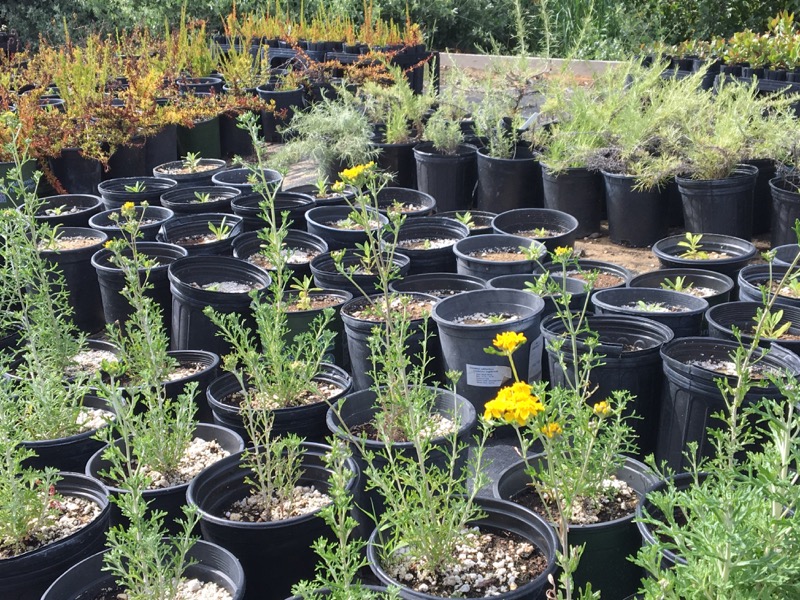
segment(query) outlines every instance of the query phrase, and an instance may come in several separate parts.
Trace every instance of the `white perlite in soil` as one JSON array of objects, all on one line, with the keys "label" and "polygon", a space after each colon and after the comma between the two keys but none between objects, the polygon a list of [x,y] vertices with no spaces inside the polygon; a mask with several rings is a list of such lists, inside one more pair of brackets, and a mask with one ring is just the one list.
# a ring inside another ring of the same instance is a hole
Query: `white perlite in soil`
[{"label": "white perlite in soil", "polygon": [[[270,499],[271,505],[272,521],[277,521],[311,513],[329,504],[332,498],[312,486],[296,486],[293,491],[293,497],[292,501],[281,503],[274,497]],[[236,501],[224,515],[228,519],[232,521],[257,522],[265,522],[269,521],[263,497],[256,494],[252,494],[243,499]]]},{"label": "white perlite in soil", "polygon": [[428,439],[433,439],[451,434],[457,430],[456,425],[454,421],[438,413],[434,413],[429,418],[429,423],[422,428],[420,432],[421,437]]},{"label": "white perlite in soil", "polygon": [[93,349],[86,349],[72,357],[72,363],[65,370],[65,375],[69,377],[74,377],[82,373],[88,375],[92,375],[100,372],[103,360],[109,363],[117,363],[117,356],[112,352],[107,350]]},{"label": "white perlite in soil", "polygon": [[[51,506],[56,508],[57,512],[47,518],[46,523],[36,534],[35,538],[26,541],[25,552],[29,552],[73,534],[93,521],[101,512],[101,507],[93,501],[78,496],[64,496],[59,499],[54,497],[51,501]],[[10,558],[12,555],[8,553],[6,549],[0,547],[0,559]]]},{"label": "white perlite in soil", "polygon": [[165,474],[155,470],[151,470],[146,467],[143,469],[146,475],[150,477],[152,481],[150,489],[160,489],[179,485],[187,483],[205,468],[229,455],[228,451],[224,450],[214,439],[210,441],[199,438],[194,438],[185,452],[175,472]]},{"label": "white perlite in soil", "polygon": [[77,415],[76,423],[81,433],[98,429],[104,426],[114,418],[114,413],[110,411],[96,408],[82,407]]},{"label": "white perlite in soil", "polygon": [[229,592],[215,583],[211,582],[202,582],[196,579],[188,579],[180,582],[178,590],[174,600],[231,600],[232,596]]},{"label": "white perlite in soil", "polygon": [[391,564],[385,567],[387,572],[393,579],[420,592],[453,597],[480,597],[495,596],[514,590],[520,585],[539,575],[539,572],[531,573],[529,569],[531,565],[529,560],[538,550],[530,542],[504,539],[501,548],[494,547],[493,534],[483,533],[477,528],[471,528],[465,535],[463,542],[456,547],[458,562],[443,576],[438,579],[432,574],[414,562],[404,549],[397,550]]}]

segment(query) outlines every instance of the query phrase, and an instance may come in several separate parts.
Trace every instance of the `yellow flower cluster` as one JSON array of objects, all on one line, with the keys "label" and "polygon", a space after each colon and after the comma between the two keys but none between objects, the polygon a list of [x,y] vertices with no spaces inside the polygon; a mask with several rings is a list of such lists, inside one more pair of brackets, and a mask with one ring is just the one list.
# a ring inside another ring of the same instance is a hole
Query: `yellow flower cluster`
[{"label": "yellow flower cluster", "polygon": [[562,428],[557,422],[553,422],[546,425],[541,428],[541,432],[548,438],[553,438],[559,435],[563,432]]},{"label": "yellow flower cluster", "polygon": [[120,210],[120,214],[125,218],[129,219],[135,217],[135,204],[129,201],[124,203]]},{"label": "yellow flower cluster", "polygon": [[515,332],[502,332],[497,334],[492,344],[498,349],[505,353],[510,355],[514,352],[527,341],[524,334]]},{"label": "yellow flower cluster", "polygon": [[495,399],[486,403],[484,417],[488,420],[499,420],[511,424],[525,425],[531,419],[543,411],[544,407],[539,398],[533,395],[531,386],[525,382],[516,382],[499,390]]},{"label": "yellow flower cluster", "polygon": [[374,161],[371,161],[365,164],[362,164],[346,169],[339,173],[340,179],[345,182],[357,181],[367,174],[373,169],[375,165]]},{"label": "yellow flower cluster", "polygon": [[557,247],[554,252],[555,257],[560,258],[565,258],[571,255],[572,249],[568,247]]},{"label": "yellow flower cluster", "polygon": [[610,404],[606,401],[600,401],[595,404],[593,408],[595,414],[602,418],[611,415],[612,411]]}]

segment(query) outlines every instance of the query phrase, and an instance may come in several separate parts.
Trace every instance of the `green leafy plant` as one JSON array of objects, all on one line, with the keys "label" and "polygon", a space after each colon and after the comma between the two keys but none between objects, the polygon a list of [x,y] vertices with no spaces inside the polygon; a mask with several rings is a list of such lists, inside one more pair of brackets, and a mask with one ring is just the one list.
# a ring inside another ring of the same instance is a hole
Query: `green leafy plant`
[{"label": "green leafy plant", "polygon": [[226,218],[224,217],[218,226],[212,222],[208,222],[208,227],[209,231],[213,234],[216,241],[221,241],[228,238],[232,229],[232,227],[226,222]]},{"label": "green leafy plant", "polygon": [[469,210],[465,212],[460,212],[455,214],[455,219],[469,228],[472,229],[475,225],[472,214]]},{"label": "green leafy plant", "polygon": [[792,325],[791,321],[782,322],[784,315],[784,311],[780,309],[773,312],[767,309],[759,309],[753,319],[757,325],[762,324],[764,337],[772,339],[776,339],[780,338],[788,332]]},{"label": "green leafy plant", "polygon": [[435,150],[445,155],[455,155],[464,138],[459,119],[453,119],[451,115],[446,111],[440,108],[432,114],[425,125],[423,136],[424,139],[431,142]]},{"label": "green leafy plant", "polygon": [[313,287],[314,281],[312,277],[306,275],[299,281],[296,277],[290,287],[291,289],[295,291],[294,300],[294,304],[301,310],[309,310],[312,305],[312,299],[311,292],[323,292],[322,288]]},{"label": "green leafy plant", "polygon": [[211,194],[208,192],[203,192],[195,191],[194,196],[197,201],[201,203],[207,203],[211,201]]},{"label": "green leafy plant", "polygon": [[678,247],[686,249],[679,255],[682,258],[694,260],[704,260],[709,257],[708,252],[701,249],[703,234],[693,234],[690,232],[685,232],[685,239],[680,241],[677,243]]},{"label": "green leafy plant", "polygon": [[147,188],[146,184],[142,181],[137,181],[132,185],[125,185],[124,188],[125,191],[133,193],[140,193],[146,190]]},{"label": "green leafy plant", "polygon": [[668,310],[667,306],[662,302],[647,302],[643,300],[636,301],[636,309],[645,312],[652,312],[657,313],[664,312]]},{"label": "green leafy plant", "polygon": [[670,290],[687,293],[694,289],[694,284],[691,282],[687,282],[685,276],[677,276],[673,279],[665,279],[661,284],[662,289]]}]

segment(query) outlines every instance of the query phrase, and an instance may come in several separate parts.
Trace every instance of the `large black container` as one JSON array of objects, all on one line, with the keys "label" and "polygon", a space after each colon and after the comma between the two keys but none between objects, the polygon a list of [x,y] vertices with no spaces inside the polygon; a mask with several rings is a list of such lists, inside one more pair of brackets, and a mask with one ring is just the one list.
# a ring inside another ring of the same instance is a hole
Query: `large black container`
[{"label": "large black container", "polygon": [[[710,308],[706,314],[709,327],[709,335],[714,338],[736,341],[732,328],[737,328],[742,342],[748,347],[754,340],[753,331],[757,323],[756,317],[759,309],[765,308],[762,302],[753,302],[741,301],[721,304]],[[790,325],[785,334],[796,339],[778,339],[765,336],[759,340],[760,347],[771,347],[773,343],[778,343],[784,348],[800,355],[800,307],[785,307],[774,307],[770,313],[774,314],[783,310],[783,316],[777,327],[781,327],[788,323]]]},{"label": "large black container", "polygon": [[490,156],[485,148],[479,150],[477,156],[477,165],[478,181],[476,199],[476,209],[500,213],[515,209],[542,206],[543,199],[536,196],[537,180],[540,175],[535,168],[537,160],[527,148],[518,145],[513,158],[499,158]]},{"label": "large black container", "polygon": [[[318,206],[305,213],[307,231],[322,238],[328,245],[330,250],[340,250],[346,248],[354,249],[359,244],[365,243],[369,237],[364,229],[345,229],[331,224],[348,219],[355,209],[348,206]],[[367,209],[370,215],[370,226],[374,220],[376,226],[371,229],[372,235],[376,235],[375,230],[385,227],[389,222],[387,217],[371,209]]]},{"label": "large black container", "polygon": [[[329,433],[325,421],[328,408],[339,399],[350,392],[352,388],[352,379],[344,370],[334,365],[323,363],[320,367],[320,372],[313,380],[337,386],[341,391],[328,400],[293,407],[277,408],[272,412],[274,419],[271,432],[276,436],[295,434],[310,442],[323,442]],[[225,427],[237,433],[250,445],[252,444],[245,427],[241,407],[233,404],[228,399],[231,395],[241,392],[242,388],[236,376],[231,373],[225,373],[213,381],[208,387],[206,392],[207,400],[213,414],[214,423]]]},{"label": "large black container", "polygon": [[269,142],[283,142],[284,138],[281,129],[289,123],[295,111],[301,109],[304,104],[304,90],[301,86],[294,90],[276,91],[274,82],[257,87],[258,96],[270,103],[274,102],[274,108],[270,111],[262,111],[261,117],[265,140]]},{"label": "large black container", "polygon": [[[770,285],[781,281],[789,271],[789,267],[772,266],[767,264],[753,264],[743,268],[739,273],[738,278],[739,292],[738,299],[743,301],[764,302],[764,297],[761,287]],[[800,297],[796,297],[783,293],[771,291],[766,295],[768,300],[775,297],[775,305],[796,307],[800,307]]]},{"label": "large black container", "polygon": [[[184,215],[200,213],[231,213],[231,200],[240,194],[241,190],[237,188],[218,186],[197,186],[195,187],[177,188],[162,194],[160,201],[162,206],[171,210],[177,215]],[[206,193],[211,200],[205,201],[200,200]]]},{"label": "large black container", "polygon": [[[516,351],[515,361],[520,379],[524,381],[540,379],[541,373],[542,341],[539,326],[545,302],[539,297],[524,291],[508,289],[488,289],[467,292],[442,299],[433,308],[432,317],[437,324],[445,371],[455,370],[463,373],[456,385],[457,392],[472,402],[478,412],[482,413],[486,402],[494,397],[499,389],[513,379],[506,357],[487,354],[483,349],[491,346],[496,333],[507,331],[523,333],[528,341]],[[514,315],[517,319],[500,323],[476,324],[461,323],[459,319],[479,312]]]},{"label": "large black container", "polygon": [[[185,577],[197,579],[203,582],[213,582],[229,593],[232,600],[242,600],[245,589],[245,579],[244,572],[238,560],[229,552],[219,546],[198,539],[188,553],[188,558],[191,562],[185,572]],[[114,575],[104,570],[105,550],[87,558],[68,570],[54,582],[40,600],[69,600],[103,598],[103,594],[115,589]]]},{"label": "large black container", "polygon": [[626,175],[603,172],[608,216],[609,236],[612,242],[628,246],[642,247],[651,245],[667,234],[668,205],[662,189],[656,188],[649,190],[633,190],[637,179]]},{"label": "large black container", "polygon": [[439,211],[468,210],[472,205],[473,195],[477,180],[477,147],[467,144],[461,144],[454,156],[438,153],[430,142],[423,142],[414,148],[417,173],[417,189],[435,197]]},{"label": "large black container", "polygon": [[[358,272],[350,274],[355,283],[337,269],[336,264],[329,251],[314,258],[310,265],[316,287],[324,289],[333,289],[349,291],[355,298],[364,294],[370,295],[377,292],[378,275],[372,273]],[[350,269],[359,269],[362,265],[362,257],[354,251],[346,250],[341,262],[345,272]],[[392,258],[398,277],[403,277],[408,273],[410,266],[410,260],[406,255],[395,252]]]},{"label": "large black container", "polygon": [[173,161],[160,163],[153,168],[153,176],[161,178],[168,178],[177,182],[177,189],[188,187],[206,186],[212,184],[212,177],[217,173],[227,168],[226,162],[220,159],[208,158],[203,158],[199,159],[199,170],[193,172],[189,171],[185,172],[175,172],[185,170],[185,164],[184,160]]},{"label": "large black container", "polygon": [[553,209],[568,213],[579,221],[579,225],[575,233],[575,237],[584,237],[600,230],[601,215],[604,201],[604,190],[601,175],[583,168],[571,168],[555,175],[543,164],[542,175],[544,196],[543,203],[545,208]]},{"label": "large black container", "polygon": [[383,214],[388,216],[390,212],[397,210],[406,216],[407,219],[411,218],[427,216],[433,214],[437,207],[437,203],[434,197],[421,191],[397,187],[384,187],[378,191],[375,201],[377,210]]},{"label": "large black container", "polygon": [[[453,251],[456,257],[458,273],[482,278],[486,280],[503,275],[532,273],[538,262],[545,254],[545,248],[543,244],[532,239],[504,234],[488,234],[479,236],[471,236],[461,240],[453,246]],[[528,258],[522,255],[512,260],[500,261],[476,256],[475,253],[486,250],[505,249],[516,251],[521,247],[535,249],[536,258]]]},{"label": "large black container", "polygon": [[[492,227],[495,233],[512,235],[530,238],[542,243],[549,252],[554,252],[557,247],[573,247],[579,223],[575,217],[559,210],[540,208],[521,208],[498,214],[492,221]],[[538,235],[534,230],[542,228],[554,235]]]},{"label": "large black container", "polygon": [[[637,436],[639,451],[635,456],[643,457],[652,452],[658,427],[663,376],[659,351],[662,345],[673,339],[672,331],[664,325],[641,317],[621,315],[587,316],[587,326],[598,334],[600,342],[596,352],[603,355],[602,364],[592,369],[590,380],[597,388],[590,401],[594,403],[608,399],[615,390],[628,390],[635,397],[626,406],[625,415],[635,413],[639,418],[629,421]],[[571,366],[574,361],[567,344],[562,346],[569,373],[565,373],[559,363],[557,354],[550,348],[550,342],[566,333],[566,327],[557,315],[552,315],[543,320],[541,328],[548,356],[551,381],[552,385],[568,385],[568,377],[572,377]],[[583,341],[578,341],[579,353],[588,348]]]},{"label": "large black container", "polygon": [[[656,288],[624,288],[599,290],[592,296],[591,301],[597,314],[620,314],[644,317],[668,326],[673,331],[675,338],[699,335],[702,329],[703,317],[709,305],[706,300],[685,293]],[[654,308],[658,305],[677,308],[673,311],[651,310],[647,307]]]},{"label": "large black container", "polygon": [[60,156],[49,159],[49,165],[52,172],[55,177],[69,194],[97,194],[97,188],[102,178],[102,165],[98,160],[86,157],[82,153],[80,149],[74,148],[66,148],[61,151]]},{"label": "large black container", "polygon": [[[571,546],[585,546],[578,568],[574,575],[576,588],[583,588],[590,582],[593,590],[599,590],[604,597],[621,599],[637,590],[643,575],[643,570],[628,559],[634,556],[641,545],[641,539],[636,525],[633,521],[635,513],[609,521],[585,525],[569,524],[568,541]],[[493,485],[493,494],[496,498],[511,501],[530,488],[532,479],[525,470],[526,461],[520,460],[503,470]],[[657,480],[656,476],[647,466],[631,458],[626,458],[624,464],[615,474],[617,479],[626,483],[642,497]],[[543,455],[528,458],[531,465],[535,466],[547,458]]]},{"label": "large black container", "polygon": [[68,250],[53,251],[49,250],[40,250],[41,257],[62,272],[69,303],[73,311],[73,321],[76,326],[87,333],[92,333],[102,329],[104,322],[103,305],[96,272],[91,265],[91,257],[103,244],[107,239],[106,233],[88,228],[78,228],[66,227],[58,229],[62,238],[85,237],[94,240],[90,246]]},{"label": "large black container", "polygon": [[[544,600],[551,585],[548,578],[554,577],[557,568],[555,557],[559,547],[555,533],[545,520],[527,509],[509,502],[492,498],[478,497],[474,502],[484,513],[483,517],[467,524],[504,537],[510,532],[534,545],[547,559],[547,568],[534,579],[520,586],[516,589],[498,596],[504,600]],[[370,537],[367,549],[367,555],[372,572],[384,585],[400,587],[399,595],[405,600],[432,600],[438,597],[410,589],[391,577],[381,566],[381,532],[376,528]]]},{"label": "large black container", "polygon": [[698,260],[682,256],[686,249],[677,244],[687,239],[684,234],[665,237],[653,245],[652,250],[662,266],[666,268],[688,268],[710,270],[735,278],[737,274],[756,254],[756,247],[749,241],[727,235],[704,233],[700,243],[702,251],[724,253],[728,257]]},{"label": "large black container", "polygon": [[417,142],[395,143],[386,143],[372,142],[379,151],[376,161],[380,169],[392,175],[390,185],[403,188],[415,189],[417,181],[416,172],[416,163],[413,150]]},{"label": "large black container", "polygon": [[[161,242],[179,245],[186,249],[189,256],[213,255],[220,256],[231,256],[233,241],[242,231],[242,218],[235,215],[220,213],[197,213],[174,218],[163,224],[156,239]],[[201,243],[188,243],[184,241],[188,236],[200,236],[212,234],[211,226],[219,228],[230,228],[223,238]]]},{"label": "large black container", "polygon": [[800,177],[795,176],[781,177],[773,178],[769,183],[772,200],[772,227],[770,239],[772,248],[779,246],[798,243],[798,239],[794,229],[796,220],[800,218],[800,181]]},{"label": "large black container", "polygon": [[[159,206],[161,195],[173,189],[178,185],[174,179],[143,176],[111,179],[104,181],[98,185],[98,190],[103,199],[106,210],[120,209],[126,203],[131,202],[138,206],[147,201],[149,206]],[[143,191],[130,191],[137,186],[143,186]]]},{"label": "large black container", "polygon": [[[143,256],[157,261],[157,265],[151,268],[147,277],[142,270],[139,277],[140,281],[146,280],[151,287],[144,294],[153,299],[161,309],[164,326],[168,331],[172,321],[172,301],[167,274],[168,266],[176,260],[187,256],[186,250],[179,246],[156,242],[140,242],[136,244],[136,252]],[[114,253],[107,249],[100,249],[91,257],[91,263],[97,274],[106,324],[117,322],[123,325],[134,311],[127,300],[120,293],[126,285],[124,273],[111,262]],[[133,254],[130,249],[124,249],[123,255],[129,257]]]},{"label": "large black container", "polygon": [[[397,236],[397,250],[408,256],[411,262],[409,275],[437,272],[456,273],[456,257],[453,251],[453,245],[458,241],[469,236],[469,230],[466,225],[452,219],[432,216],[406,219],[400,227]],[[421,240],[430,240],[434,245],[441,244],[447,244],[440,247],[422,248],[407,247],[407,243]]]},{"label": "large black container", "polygon": [[[261,294],[265,293],[271,282],[269,274],[254,265],[236,258],[213,256],[197,256],[180,259],[168,266],[168,274],[173,300],[173,312],[171,345],[174,350],[196,349],[209,351],[222,356],[230,352],[230,345],[217,335],[217,329],[203,313],[205,307],[210,306],[219,312],[240,314],[245,323],[253,327],[250,290],[256,290]],[[232,293],[203,289],[202,286],[220,282],[234,282],[244,284],[249,290]]]},{"label": "large black container", "polygon": [[[688,442],[697,442],[697,458],[711,458],[715,452],[709,433],[710,428],[719,429],[723,424],[712,416],[725,410],[725,405],[717,383],[717,379],[727,379],[730,384],[736,383],[734,378],[703,367],[702,361],[722,360],[727,362],[739,346],[736,342],[707,338],[690,337],[675,340],[664,345],[661,350],[664,371],[668,385],[663,400],[655,457],[658,464],[666,461],[666,466],[676,471],[682,471],[690,466],[685,455]],[[759,361],[760,366],[778,371],[786,370],[796,377],[800,374],[800,357],[774,344],[770,352]],[[765,386],[754,387],[743,397],[745,407],[762,398],[780,402],[784,401],[781,391],[772,383],[766,382]]]},{"label": "large black container", "polygon": [[39,600],[50,585],[65,571],[85,558],[103,549],[111,515],[107,489],[99,481],[78,473],[62,473],[62,479],[55,486],[58,493],[82,498],[93,502],[100,506],[101,512],[94,520],[84,527],[63,539],[53,542],[33,551],[0,561],[0,595],[10,600]]},{"label": "large black container", "polygon": [[[283,221],[284,212],[288,213],[288,218],[290,222],[289,228],[303,231],[307,229],[305,216],[306,212],[315,207],[315,202],[312,196],[295,192],[282,191],[275,193],[274,202],[277,222],[279,226]],[[233,213],[243,218],[245,232],[255,231],[267,227],[267,221],[262,218],[263,211],[261,205],[264,201],[264,197],[259,193],[254,192],[241,195],[230,202]]]},{"label": "large black container", "polygon": [[[155,489],[147,489],[142,492],[143,498],[147,502],[149,511],[159,510],[166,512],[164,524],[166,529],[172,534],[176,534],[182,529],[178,521],[184,517],[183,507],[186,503],[186,493],[189,483],[185,483],[171,487]],[[207,441],[215,441],[226,451],[231,454],[237,453],[244,449],[244,443],[241,437],[226,428],[211,424],[198,424],[194,432],[194,436]],[[85,466],[85,474],[100,481],[105,481],[100,473],[108,473],[111,467],[111,462],[103,458],[105,446],[92,455]],[[118,505],[114,504],[111,509],[111,525],[126,524],[126,519],[122,514]],[[109,494],[114,495],[125,494],[129,491],[107,483]],[[122,440],[116,440],[115,445],[122,447]]]},{"label": "large black container", "polygon": [[700,180],[678,177],[677,181],[683,202],[685,228],[695,233],[714,233],[732,236],[749,240],[752,236],[753,208],[753,198],[758,169],[752,165],[739,165],[728,178],[713,180]]},{"label": "large black container", "polygon": [[[284,247],[289,250],[300,249],[314,252],[318,255],[328,251],[328,247],[324,240],[312,234],[299,230],[289,229],[283,241]],[[259,236],[259,232],[251,231],[237,236],[233,241],[233,256],[251,262],[250,258],[261,252],[265,243]],[[287,267],[291,272],[293,277],[301,278],[307,275],[311,276],[310,261],[301,263],[287,263]],[[272,269],[264,269],[270,271]]]},{"label": "large black container", "polygon": [[[136,242],[154,242],[159,230],[163,224],[174,218],[174,213],[169,209],[158,206],[135,206],[135,219],[140,222],[139,229],[140,235]],[[130,235],[120,228],[117,221],[110,219],[111,214],[120,215],[120,208],[101,212],[89,218],[89,226],[93,229],[104,232],[111,240],[125,237],[130,239]]]},{"label": "large black container", "polygon": [[[219,545],[228,550],[242,563],[247,583],[247,590],[243,600],[282,600],[288,597],[292,586],[301,580],[313,579],[318,557],[310,546],[320,537],[331,537],[331,531],[319,514],[319,510],[297,517],[280,521],[255,523],[229,520],[223,516],[232,503],[249,495],[250,486],[245,483],[246,477],[253,477],[252,470],[242,468],[242,452],[221,460],[205,470],[192,481],[187,492],[187,501],[198,508],[201,519],[200,523],[203,539]],[[305,442],[303,447],[300,485],[312,485],[323,492],[327,490],[330,471],[324,466],[324,457],[330,447]],[[349,458],[347,468],[353,475],[347,486],[349,491],[355,488],[359,473],[354,461]]]},{"label": "large black container", "polygon": [[702,296],[710,306],[729,301],[734,284],[733,280],[726,275],[708,270],[684,268],[673,268],[671,269],[663,269],[640,274],[630,279],[628,283],[628,287],[651,288],[663,288],[663,284],[668,280],[674,283],[678,277],[682,277],[685,285],[691,285],[694,289],[704,288],[710,290],[710,294]]},{"label": "large black container", "polygon": [[52,226],[73,227],[89,227],[89,218],[103,210],[102,200],[99,196],[87,194],[68,194],[47,197],[40,200],[41,204],[34,219],[39,223],[45,223]]}]

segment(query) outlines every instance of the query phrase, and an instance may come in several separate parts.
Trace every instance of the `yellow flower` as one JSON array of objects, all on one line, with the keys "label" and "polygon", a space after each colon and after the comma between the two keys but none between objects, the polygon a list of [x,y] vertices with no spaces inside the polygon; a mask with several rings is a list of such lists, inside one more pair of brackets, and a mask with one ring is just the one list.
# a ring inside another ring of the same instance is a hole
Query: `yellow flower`
[{"label": "yellow flower", "polygon": [[135,204],[129,201],[124,203],[120,210],[121,215],[126,218],[131,218],[135,216]]},{"label": "yellow flower", "polygon": [[543,434],[547,437],[551,439],[561,434],[563,430],[559,424],[555,422],[547,424],[540,429]]},{"label": "yellow flower", "polygon": [[105,242],[104,246],[106,249],[110,249],[114,244],[114,240],[110,239]]},{"label": "yellow flower", "polygon": [[511,354],[527,341],[524,334],[515,332],[502,332],[497,334],[492,344],[498,349],[510,355]]},{"label": "yellow flower", "polygon": [[371,161],[365,164],[360,164],[344,170],[339,173],[339,177],[343,182],[348,183],[360,182],[363,177],[370,173],[375,165],[374,161]]},{"label": "yellow flower", "polygon": [[611,415],[612,411],[610,404],[606,401],[600,401],[594,405],[593,409],[595,414],[602,418]]},{"label": "yellow flower", "polygon": [[525,382],[518,381],[499,390],[495,399],[488,402],[485,407],[484,418],[488,420],[499,420],[509,424],[525,425],[531,419],[543,411],[544,407],[539,398],[533,395],[531,386]]},{"label": "yellow flower", "polygon": [[572,253],[572,249],[568,247],[557,247],[554,252],[555,256],[559,258],[567,257],[568,256]]},{"label": "yellow flower", "polygon": [[343,192],[345,188],[345,183],[342,181],[338,181],[336,182],[330,186],[331,191],[334,192]]}]

